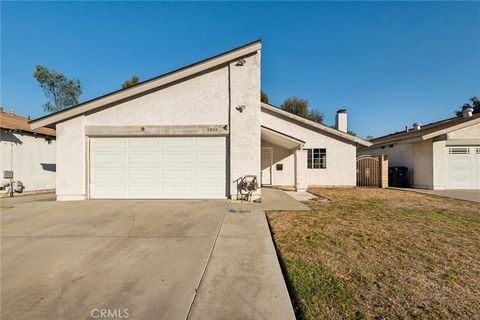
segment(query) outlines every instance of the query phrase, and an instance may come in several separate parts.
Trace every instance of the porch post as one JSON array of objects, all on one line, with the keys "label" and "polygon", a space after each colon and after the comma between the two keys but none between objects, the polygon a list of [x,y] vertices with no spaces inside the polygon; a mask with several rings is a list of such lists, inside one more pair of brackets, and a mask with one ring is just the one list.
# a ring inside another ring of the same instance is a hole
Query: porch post
[{"label": "porch post", "polygon": [[307,176],[307,150],[296,150],[295,153],[295,187],[296,191],[306,191],[308,187]]}]

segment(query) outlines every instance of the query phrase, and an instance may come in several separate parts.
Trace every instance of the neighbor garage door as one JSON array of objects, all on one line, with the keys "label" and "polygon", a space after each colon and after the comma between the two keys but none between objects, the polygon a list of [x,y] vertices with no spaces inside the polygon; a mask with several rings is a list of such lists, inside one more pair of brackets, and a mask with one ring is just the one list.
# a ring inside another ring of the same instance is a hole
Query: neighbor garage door
[{"label": "neighbor garage door", "polygon": [[154,199],[217,199],[226,197],[226,137],[143,137],[115,138],[90,138],[90,198],[110,198],[126,199],[131,198]]},{"label": "neighbor garage door", "polygon": [[448,167],[448,178],[447,189],[480,189],[480,146],[460,146],[456,147],[447,147]]}]

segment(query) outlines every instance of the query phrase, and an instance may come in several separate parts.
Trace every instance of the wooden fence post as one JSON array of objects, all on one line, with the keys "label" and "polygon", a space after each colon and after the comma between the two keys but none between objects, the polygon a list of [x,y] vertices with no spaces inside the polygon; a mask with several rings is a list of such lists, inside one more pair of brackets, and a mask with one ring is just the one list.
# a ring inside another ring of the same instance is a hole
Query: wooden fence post
[{"label": "wooden fence post", "polygon": [[379,156],[380,176],[380,183],[379,187],[382,188],[387,188],[388,186],[388,156],[386,155],[383,155]]}]

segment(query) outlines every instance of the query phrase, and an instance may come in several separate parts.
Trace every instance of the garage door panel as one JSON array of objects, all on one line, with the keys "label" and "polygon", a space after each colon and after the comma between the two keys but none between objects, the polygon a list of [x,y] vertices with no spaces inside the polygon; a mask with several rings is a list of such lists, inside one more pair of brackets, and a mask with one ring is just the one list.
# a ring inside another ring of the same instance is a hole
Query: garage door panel
[{"label": "garage door panel", "polygon": [[128,180],[142,180],[140,181],[150,180],[154,181],[158,179],[159,174],[159,170],[154,168],[131,168],[127,169],[127,174]]},{"label": "garage door panel", "polygon": [[193,197],[194,193],[193,192],[193,186],[189,185],[172,185],[164,184],[166,185],[162,185],[162,194],[168,198],[184,198]]},{"label": "garage door panel", "polygon": [[478,189],[480,186],[480,154],[476,152],[478,147],[462,146],[458,147],[447,147],[448,170],[447,174],[448,178],[447,188],[452,189]]},{"label": "garage door panel", "polygon": [[206,150],[204,149],[223,151],[225,147],[225,146],[224,142],[219,139],[196,139],[196,148],[199,150]]},{"label": "garage door panel", "polygon": [[91,172],[91,180],[93,181],[100,180],[98,181],[107,180],[116,180],[123,181],[125,177],[125,170],[121,168],[116,168],[118,169],[112,168],[93,168]]},{"label": "garage door panel", "polygon": [[[222,190],[224,190],[224,185],[201,185],[195,187],[195,191],[198,197],[201,198],[207,198],[211,196],[209,195],[216,194],[221,194]],[[223,197],[219,197],[217,198],[221,198]]]},{"label": "garage door panel", "polygon": [[189,165],[193,164],[193,155],[194,154],[185,152],[179,153],[181,152],[177,153],[162,153],[162,164],[167,166],[172,165],[178,166],[183,165]]},{"label": "garage door panel", "polygon": [[131,185],[127,187],[127,194],[134,197],[141,196],[147,198],[156,198],[158,195],[158,187],[151,185],[145,185],[140,184],[136,185]]},{"label": "garage door panel", "polygon": [[164,199],[226,198],[226,137],[183,137],[179,138],[167,137],[140,138],[90,138],[90,197],[95,198],[166,198]]},{"label": "garage door panel", "polygon": [[114,184],[96,184],[92,186],[92,191],[91,189],[92,194],[99,195],[95,198],[111,198],[118,197],[118,196],[122,197],[127,194],[126,191],[126,186],[122,185]]},{"label": "garage door panel", "polygon": [[134,166],[140,164],[143,166],[145,165],[150,166],[157,166],[158,161],[158,157],[157,153],[153,153],[141,152],[136,153],[132,152],[133,153],[129,153],[127,159],[128,159],[128,163],[130,166]]},{"label": "garage door panel", "polygon": [[192,182],[193,173],[194,169],[177,169],[173,168],[175,169],[170,169],[162,171],[162,175],[161,176],[163,181],[168,183],[169,182],[183,181],[186,182]]},{"label": "garage door panel", "polygon": [[107,140],[105,139],[93,139],[91,140],[90,147],[91,151],[110,151],[123,150],[125,142],[123,138],[111,138]]},{"label": "garage door panel", "polygon": [[143,150],[141,151],[150,150],[158,150],[159,148],[159,143],[158,139],[145,137],[147,138],[137,139],[125,139],[127,143],[127,146],[128,150]]},{"label": "garage door panel", "polygon": [[109,167],[124,166],[126,162],[126,155],[123,154],[118,152],[101,152],[97,153],[94,153],[92,157],[91,158],[91,163],[92,167]]},{"label": "garage door panel", "polygon": [[206,168],[203,168],[196,170],[196,177],[197,181],[203,181],[207,180],[208,181],[212,180],[215,181],[219,181],[223,179],[225,179],[225,171],[222,171],[214,169]]},{"label": "garage door panel", "polygon": [[215,153],[208,153],[200,152],[196,154],[196,163],[205,165],[206,164],[217,163],[225,160],[225,156],[224,153],[219,152]]},{"label": "garage door panel", "polygon": [[194,142],[193,138],[176,138],[172,139],[166,139],[162,140],[162,150],[185,150],[185,149],[189,150],[193,148]]}]

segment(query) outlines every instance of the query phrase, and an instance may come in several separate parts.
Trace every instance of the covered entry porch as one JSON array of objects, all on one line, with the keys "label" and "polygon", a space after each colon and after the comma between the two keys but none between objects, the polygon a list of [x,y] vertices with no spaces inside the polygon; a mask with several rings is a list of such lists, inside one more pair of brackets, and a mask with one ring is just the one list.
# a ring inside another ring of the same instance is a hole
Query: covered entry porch
[{"label": "covered entry porch", "polygon": [[307,156],[307,151],[303,149],[305,142],[297,138],[285,134],[264,126],[261,126],[261,186],[273,186],[292,187],[299,191],[304,191],[308,187],[306,178]]}]

